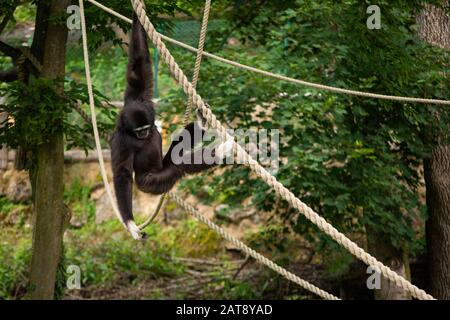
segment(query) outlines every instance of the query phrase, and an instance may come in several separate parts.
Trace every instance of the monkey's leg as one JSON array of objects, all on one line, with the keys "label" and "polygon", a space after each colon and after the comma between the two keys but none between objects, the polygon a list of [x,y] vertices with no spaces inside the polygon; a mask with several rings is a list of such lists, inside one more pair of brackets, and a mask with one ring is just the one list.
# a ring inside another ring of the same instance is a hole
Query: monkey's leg
[{"label": "monkey's leg", "polygon": [[135,181],[138,188],[142,191],[147,193],[156,194],[161,194],[166,192],[170,190],[179,179],[183,176],[183,172],[174,165],[169,163],[160,170],[155,172],[150,172],[142,174],[137,174],[135,177]]}]

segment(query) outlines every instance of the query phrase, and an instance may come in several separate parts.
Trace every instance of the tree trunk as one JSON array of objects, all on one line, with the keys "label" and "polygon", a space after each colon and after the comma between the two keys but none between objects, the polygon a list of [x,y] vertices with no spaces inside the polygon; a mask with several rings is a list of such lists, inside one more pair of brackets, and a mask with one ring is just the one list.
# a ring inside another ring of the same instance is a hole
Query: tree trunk
[{"label": "tree trunk", "polygon": [[430,158],[424,161],[424,165],[426,188],[426,198],[429,216],[427,221],[426,228],[428,259],[428,264],[431,294],[438,299],[450,299],[450,146],[441,146],[433,150]]},{"label": "tree trunk", "polygon": [[[450,147],[440,142],[445,141],[445,137],[437,135],[436,140],[439,145],[432,152],[429,158],[424,160],[424,171],[426,187],[426,201],[428,209],[428,219],[426,225],[426,232],[428,259],[428,269],[431,294],[438,299],[450,299]],[[432,44],[443,48],[450,49],[450,18],[442,9],[429,5],[425,9],[418,17],[420,28],[419,34],[426,41]],[[446,0],[442,3],[448,7],[450,1]]]},{"label": "tree trunk", "polygon": [[[62,247],[64,207],[63,202],[63,183],[64,145],[62,133],[54,136],[45,144],[39,147],[34,155],[34,168],[31,176],[34,181],[34,203],[35,217],[33,233],[33,247],[30,278],[30,291],[32,299],[54,299],[56,272],[61,257]],[[67,30],[65,24],[58,23],[47,20],[64,14],[70,1],[66,0],[55,0],[38,2],[35,37],[37,39],[33,46],[37,57],[42,61],[43,67],[41,76],[49,78],[63,78],[65,73],[65,61]],[[63,90],[62,80],[58,90]]]}]

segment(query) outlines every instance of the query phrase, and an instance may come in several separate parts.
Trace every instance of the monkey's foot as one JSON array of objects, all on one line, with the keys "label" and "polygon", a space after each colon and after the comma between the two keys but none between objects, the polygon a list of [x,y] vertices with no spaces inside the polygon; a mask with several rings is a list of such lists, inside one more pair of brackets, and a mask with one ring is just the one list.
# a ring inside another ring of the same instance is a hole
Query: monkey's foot
[{"label": "monkey's foot", "polygon": [[142,240],[146,238],[146,234],[142,232],[133,220],[131,220],[126,223],[126,225],[128,230],[131,234],[134,239],[137,240]]}]

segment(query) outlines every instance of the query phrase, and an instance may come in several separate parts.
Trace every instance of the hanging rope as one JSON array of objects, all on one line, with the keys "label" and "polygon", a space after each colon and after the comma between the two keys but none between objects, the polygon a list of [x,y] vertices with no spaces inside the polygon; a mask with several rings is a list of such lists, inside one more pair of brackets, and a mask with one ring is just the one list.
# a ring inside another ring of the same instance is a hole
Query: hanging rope
[{"label": "hanging rope", "polygon": [[[125,227],[128,231],[128,229],[123,220],[118,209],[111,190],[108,180],[107,176],[102,152],[101,151],[101,147],[99,134],[97,124],[95,108],[93,92],[92,81],[90,72],[89,53],[88,55],[87,37],[85,17],[84,10],[84,4],[83,0],[79,0],[80,15],[82,34],[83,54],[85,67],[86,79],[87,87],[88,91],[92,125],[94,133],[94,136],[101,174],[106,191],[114,212],[121,223]],[[137,234],[132,234],[135,239],[140,239]]]},{"label": "hanging rope", "polygon": [[[329,86],[306,81],[289,77],[263,70],[243,64],[203,51],[202,55],[216,60],[223,63],[248,71],[256,73],[279,80],[289,82],[294,84],[308,87],[316,89],[329,91],[337,93],[376,99],[390,100],[402,102],[444,105],[450,105],[450,101],[446,100],[409,97],[388,95],[365,92]],[[124,16],[105,6],[94,0],[86,0],[94,5],[126,22],[131,23],[131,19]],[[161,34],[159,36],[166,41],[181,47],[192,52],[197,53],[198,49],[176,40]]]},{"label": "hanging rope", "polygon": [[420,289],[373,257],[344,235],[298,198],[255,160],[238,144],[234,140],[225,127],[218,120],[196,91],[176,62],[170,52],[166,47],[147,16],[142,0],[131,0],[134,9],[141,23],[160,54],[166,62],[169,67],[171,73],[183,89],[186,94],[192,97],[194,103],[210,126],[219,132],[223,141],[232,141],[238,158],[244,162],[256,175],[273,188],[275,192],[285,200],[300,213],[313,223],[356,257],[368,265],[372,266],[393,283],[405,290],[418,299],[430,300],[435,298]]},{"label": "hanging rope", "polygon": [[[201,27],[199,40],[198,47],[195,64],[194,68],[194,72],[192,80],[192,84],[195,89],[198,82],[203,53],[204,51],[204,46],[205,42],[209,16],[211,4],[211,0],[206,0],[205,3],[202,23]],[[183,126],[185,126],[188,124],[192,109],[193,103],[192,97],[189,97],[187,106],[185,112]]]},{"label": "hanging rope", "polygon": [[[211,5],[211,0],[206,0],[205,3],[202,23],[200,32],[197,55],[195,62],[192,83],[195,89],[198,82],[200,71],[201,64],[205,41]],[[139,226],[139,229],[142,230],[150,224],[156,218],[160,211],[163,206],[166,196],[165,192],[160,198],[157,207],[154,212],[144,223]],[[192,109],[193,102],[190,96],[189,97],[184,116],[183,123],[183,128],[187,125],[189,121]]]}]

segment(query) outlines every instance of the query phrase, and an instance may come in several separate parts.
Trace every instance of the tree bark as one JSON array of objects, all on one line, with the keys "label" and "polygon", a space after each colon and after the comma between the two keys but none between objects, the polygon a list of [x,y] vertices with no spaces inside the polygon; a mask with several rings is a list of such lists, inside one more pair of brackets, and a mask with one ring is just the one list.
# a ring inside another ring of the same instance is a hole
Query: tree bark
[{"label": "tree bark", "polygon": [[428,258],[428,268],[431,294],[438,299],[450,299],[450,146],[441,146],[434,149],[430,158],[424,161],[424,165],[426,188],[426,198],[429,216],[426,225],[426,231]]},{"label": "tree bark", "polygon": [[[54,299],[56,273],[62,250],[63,226],[63,219],[65,211],[63,203],[63,181],[64,147],[63,134],[55,134],[46,144],[39,146],[34,155],[35,165],[31,176],[34,181],[34,203],[35,217],[33,233],[33,247],[30,278],[30,293],[32,299]],[[52,1],[39,1],[38,5],[35,36],[38,42],[33,43],[33,48],[36,55],[42,62],[43,68],[40,76],[50,78],[61,78],[59,90],[63,90],[63,79],[65,72],[65,60],[67,33],[66,25],[48,21],[53,17],[64,14],[70,1],[66,0],[54,0]]]},{"label": "tree bark", "polygon": [[[424,171],[426,187],[426,200],[428,212],[428,219],[426,223],[426,231],[428,262],[428,269],[431,294],[438,299],[450,299],[450,146],[446,145],[445,134],[436,136],[436,141],[439,145],[432,152],[429,158],[424,160]],[[442,9],[428,4],[425,9],[418,17],[420,28],[419,34],[423,39],[431,44],[450,50],[450,18]],[[449,0],[442,1],[444,6],[449,6]]]}]

